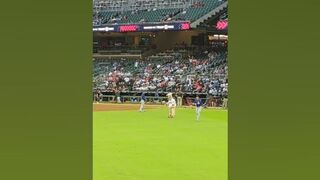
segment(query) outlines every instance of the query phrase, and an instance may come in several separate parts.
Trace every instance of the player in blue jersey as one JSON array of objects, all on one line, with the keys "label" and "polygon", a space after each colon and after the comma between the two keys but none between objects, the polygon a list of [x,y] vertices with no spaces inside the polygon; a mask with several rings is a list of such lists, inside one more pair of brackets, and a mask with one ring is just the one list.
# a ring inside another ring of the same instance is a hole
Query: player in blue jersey
[{"label": "player in blue jersey", "polygon": [[196,120],[199,121],[200,121],[200,113],[202,108],[202,104],[203,105],[201,100],[197,94],[195,101],[194,99],[194,103],[193,103],[196,107]]},{"label": "player in blue jersey", "polygon": [[141,105],[140,106],[140,110],[138,111],[143,112],[144,111],[144,107],[146,98],[145,96],[145,92],[142,92],[141,97],[141,102],[140,100]]}]

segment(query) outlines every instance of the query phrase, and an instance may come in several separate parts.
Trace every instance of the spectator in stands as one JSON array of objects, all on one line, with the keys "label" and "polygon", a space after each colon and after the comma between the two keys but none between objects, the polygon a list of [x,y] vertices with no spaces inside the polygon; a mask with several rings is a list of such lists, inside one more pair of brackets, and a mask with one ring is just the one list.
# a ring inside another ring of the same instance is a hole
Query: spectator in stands
[{"label": "spectator in stands", "polygon": [[[195,92],[217,96],[227,95],[228,91],[227,72],[228,68],[226,62],[226,57],[227,53],[223,51],[213,51],[209,49],[200,48],[196,51],[188,59],[174,50],[172,50],[161,53],[153,58],[149,57],[144,60],[138,59],[131,61],[123,59],[115,60],[94,59],[94,86],[101,88],[108,92],[117,89],[122,92],[127,91],[138,91],[145,90],[153,92],[159,91],[172,92]],[[116,96],[116,100],[118,103],[118,99]]]}]

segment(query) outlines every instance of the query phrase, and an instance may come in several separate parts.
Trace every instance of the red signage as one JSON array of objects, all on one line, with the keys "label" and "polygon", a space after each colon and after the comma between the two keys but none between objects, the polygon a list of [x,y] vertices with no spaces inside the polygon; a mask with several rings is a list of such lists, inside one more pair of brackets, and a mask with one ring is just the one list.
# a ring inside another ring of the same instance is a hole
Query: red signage
[{"label": "red signage", "polygon": [[108,32],[134,32],[153,31],[162,31],[177,30],[175,31],[184,30],[188,30],[192,27],[190,27],[190,22],[169,22],[167,23],[153,23],[133,24],[124,24],[116,25],[118,24],[103,26],[97,26],[93,28],[93,31]]},{"label": "red signage", "polygon": [[181,30],[186,30],[190,29],[190,23],[182,23],[181,26]]},{"label": "red signage", "polygon": [[219,30],[223,30],[227,28],[228,26],[228,21],[226,20],[221,20],[217,22],[216,28]]},{"label": "red signage", "polygon": [[122,25],[124,26],[120,26],[120,32],[134,32],[138,30],[138,26],[134,25]]}]

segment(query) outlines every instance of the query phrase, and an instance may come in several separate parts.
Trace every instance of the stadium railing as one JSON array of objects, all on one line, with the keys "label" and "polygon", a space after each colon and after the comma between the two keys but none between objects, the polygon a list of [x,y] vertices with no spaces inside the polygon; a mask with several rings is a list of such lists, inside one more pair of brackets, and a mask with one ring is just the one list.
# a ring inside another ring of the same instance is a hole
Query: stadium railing
[{"label": "stadium railing", "polygon": [[[197,95],[199,96],[203,103],[206,103],[206,106],[211,107],[221,107],[222,105],[223,99],[227,97],[226,96],[220,95],[215,96],[211,95],[208,96],[206,93],[198,93],[186,92],[188,93],[184,93],[182,102],[184,106],[188,106],[192,105],[192,103]],[[136,104],[140,103],[141,99],[141,95],[140,97],[141,92],[135,91],[132,91],[128,92],[121,92],[120,95],[121,103],[132,103]],[[161,92],[158,97],[155,96],[155,92],[146,92],[146,103],[151,104],[163,104],[167,101],[167,97],[166,96],[167,92]],[[117,99],[115,94],[112,92],[102,92],[102,102],[116,102]]]}]

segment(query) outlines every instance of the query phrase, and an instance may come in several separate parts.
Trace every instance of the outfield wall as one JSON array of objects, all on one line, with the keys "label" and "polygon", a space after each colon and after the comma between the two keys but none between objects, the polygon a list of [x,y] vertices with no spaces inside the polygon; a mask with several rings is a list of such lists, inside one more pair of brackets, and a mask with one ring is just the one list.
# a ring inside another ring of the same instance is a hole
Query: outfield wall
[{"label": "outfield wall", "polygon": [[[221,96],[215,96],[209,95],[202,93],[197,94],[191,93],[185,93],[182,98],[182,105],[186,106],[191,105],[197,95],[199,96],[203,103],[207,104],[207,106],[212,107],[219,107],[223,106],[223,102],[228,98]],[[141,100],[141,92],[121,92],[120,95],[120,99],[121,103],[139,103]],[[146,92],[146,103],[155,104],[162,104],[167,101],[166,93],[159,93],[159,97],[156,97],[155,92]],[[102,93],[99,97],[98,94],[93,94],[93,101],[108,102],[117,102],[117,97],[114,92],[102,92]],[[177,102],[177,97],[175,97],[175,98]]]}]

